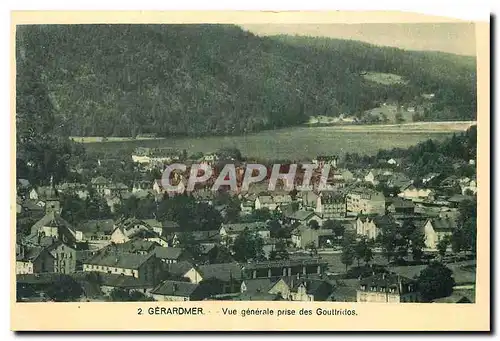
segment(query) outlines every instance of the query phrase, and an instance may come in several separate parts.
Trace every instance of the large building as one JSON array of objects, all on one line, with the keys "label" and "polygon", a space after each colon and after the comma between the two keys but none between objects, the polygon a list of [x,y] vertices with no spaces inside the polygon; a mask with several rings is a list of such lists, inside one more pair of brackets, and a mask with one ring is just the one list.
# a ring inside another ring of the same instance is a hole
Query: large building
[{"label": "large building", "polygon": [[346,214],[349,216],[356,216],[360,214],[377,214],[381,215],[385,214],[385,198],[383,193],[367,188],[358,188],[349,192],[346,197]]},{"label": "large building", "polygon": [[114,252],[109,249],[105,249],[83,263],[83,271],[90,272],[96,272],[129,276],[141,279],[145,281],[149,281],[154,282],[159,274],[159,262],[153,253],[144,255],[131,253],[118,252]]},{"label": "large building", "polygon": [[420,295],[417,289],[417,285],[416,281],[394,274],[381,273],[371,276],[361,280],[357,293],[357,302],[389,303],[420,302]]},{"label": "large building", "polygon": [[346,213],[346,202],[344,196],[336,192],[321,192],[317,199],[315,211],[322,219],[340,218],[345,217]]}]

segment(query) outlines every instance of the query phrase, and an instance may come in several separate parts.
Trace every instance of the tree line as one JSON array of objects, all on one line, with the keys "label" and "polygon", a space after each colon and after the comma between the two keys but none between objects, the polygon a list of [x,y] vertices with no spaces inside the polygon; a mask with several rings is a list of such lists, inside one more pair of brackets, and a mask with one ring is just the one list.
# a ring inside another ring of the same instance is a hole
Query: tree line
[{"label": "tree line", "polygon": [[[37,105],[37,115],[45,115],[45,107],[52,106],[55,115],[43,117],[43,124],[54,128],[61,134],[77,136],[134,136],[145,133],[155,133],[162,136],[189,135],[238,134],[301,124],[313,115],[337,116],[344,113],[359,114],[388,100],[408,102],[426,92],[435,93],[433,104],[424,120],[471,119],[475,118],[475,60],[452,55],[403,51],[398,49],[372,46],[364,43],[305,37],[259,37],[232,25],[26,25],[17,30],[17,88],[30,87],[29,91],[18,91],[18,113],[26,109],[20,102],[31,102],[37,95],[44,98]],[[391,72],[399,74],[409,80],[409,84],[392,86],[366,81],[361,71]],[[36,72],[36,83],[24,83],[26,78],[32,78]]]}]

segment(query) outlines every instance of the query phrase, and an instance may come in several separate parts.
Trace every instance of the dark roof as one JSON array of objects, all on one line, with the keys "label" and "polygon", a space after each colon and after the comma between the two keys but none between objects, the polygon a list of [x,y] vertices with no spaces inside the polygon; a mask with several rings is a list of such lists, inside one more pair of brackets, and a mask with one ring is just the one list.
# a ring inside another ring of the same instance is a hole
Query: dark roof
[{"label": "dark roof", "polygon": [[333,192],[323,191],[321,195],[321,199],[322,203],[332,204],[337,203],[344,203],[345,201],[345,199],[343,195],[338,192]]},{"label": "dark roof", "polygon": [[168,229],[175,229],[179,228],[179,224],[177,222],[173,221],[168,221],[168,220],[163,222],[163,227],[167,228]]},{"label": "dark roof", "polygon": [[415,204],[410,200],[406,200],[399,197],[393,197],[391,205],[392,205],[396,208],[414,208],[415,206]]},{"label": "dark roof", "polygon": [[144,223],[148,224],[151,227],[159,228],[163,228],[163,226],[162,222],[155,219],[144,219]]},{"label": "dark roof", "polygon": [[80,224],[77,229],[78,231],[82,231],[84,233],[89,233],[102,232],[106,234],[111,234],[114,228],[114,220],[112,219],[104,219],[100,220],[89,220]]},{"label": "dark roof", "polygon": [[53,186],[41,186],[36,189],[36,192],[39,198],[50,199],[54,199],[58,197],[58,194],[56,190]]},{"label": "dark roof", "polygon": [[151,254],[143,255],[131,253],[116,253],[105,250],[100,252],[93,257],[85,261],[85,264],[98,265],[129,269],[137,269],[151,257],[154,256]]},{"label": "dark roof", "polygon": [[156,287],[151,291],[152,294],[159,295],[171,296],[190,297],[198,287],[200,285],[192,283],[179,281],[172,281],[168,280],[163,282]]},{"label": "dark roof", "polygon": [[78,190],[86,190],[86,185],[81,183],[68,183],[66,182],[56,186],[57,190],[61,191]]},{"label": "dark roof", "polygon": [[194,240],[199,241],[197,242],[216,240],[219,236],[220,238],[219,230],[209,230],[207,231],[194,231],[180,232],[176,232],[177,236],[181,236],[184,234],[191,234]]},{"label": "dark roof", "polygon": [[456,229],[457,228],[457,224],[455,220],[451,219],[437,218],[433,219],[430,219],[430,221],[434,230],[439,231],[452,231]]},{"label": "dark roof", "polygon": [[194,267],[195,266],[191,263],[187,261],[182,261],[176,263],[168,264],[168,272],[173,275],[181,276],[188,272],[188,271]]},{"label": "dark roof", "polygon": [[228,224],[224,224],[220,227],[222,227],[225,229],[227,233],[240,233],[244,231],[244,230],[255,231],[267,230],[266,223],[264,222],[252,222],[248,223],[242,223]]},{"label": "dark roof", "polygon": [[172,260],[174,259],[178,259],[185,250],[183,248],[173,247],[165,247],[157,246],[154,250],[154,252],[157,258],[164,259],[168,259]]},{"label": "dark roof", "polygon": [[337,286],[330,295],[328,300],[330,301],[343,302],[356,302],[357,298],[357,289],[349,286]]},{"label": "dark roof", "polygon": [[56,227],[68,230],[73,236],[74,234],[73,229],[69,223],[65,220],[56,212],[53,211],[48,213],[33,225],[31,229],[31,234],[36,235],[41,228],[47,226],[52,227]]},{"label": "dark roof", "polygon": [[303,210],[299,210],[297,211],[285,214],[285,215],[287,218],[295,220],[304,221],[313,216],[317,216],[316,212]]},{"label": "dark roof", "polygon": [[231,279],[238,280],[242,280],[242,268],[240,264],[236,263],[221,263],[219,264],[214,264],[202,265],[197,268],[204,280],[209,279],[217,279],[226,282],[230,281]]},{"label": "dark roof", "polygon": [[268,278],[261,278],[257,279],[247,279],[242,282],[244,283],[246,288],[246,292],[251,293],[268,293],[268,292],[276,282]]},{"label": "dark roof", "polygon": [[37,201],[35,200],[26,199],[22,204],[22,205],[25,210],[34,211],[44,211],[44,207],[37,205]]},{"label": "dark roof", "polygon": [[17,186],[22,188],[26,188],[30,186],[30,184],[29,180],[21,178],[18,178],[17,181]]},{"label": "dark roof", "polygon": [[454,203],[459,203],[466,200],[470,200],[471,198],[471,196],[464,195],[458,194],[456,194],[449,198],[448,201]]},{"label": "dark roof", "polygon": [[266,261],[251,263],[244,265],[243,269],[247,270],[262,269],[273,267],[286,267],[302,265],[317,265],[326,264],[327,262],[320,258],[314,258],[308,257],[310,258],[286,259],[282,260]]},{"label": "dark roof", "polygon": [[394,225],[395,223],[395,221],[393,217],[388,215],[385,215],[381,216],[375,216],[372,218],[377,228],[381,228]]},{"label": "dark roof", "polygon": [[280,295],[266,293],[246,292],[245,292],[233,297],[232,300],[237,301],[278,301],[283,300],[278,296]]},{"label": "dark roof", "polygon": [[127,276],[120,274],[113,274],[99,273],[100,283],[101,286],[106,286],[122,288],[131,289],[145,288],[149,288],[154,287],[152,283],[131,276]]},{"label": "dark roof", "polygon": [[16,261],[29,261],[33,262],[35,260],[42,254],[45,249],[44,247],[34,246],[36,247],[24,247],[24,252],[17,254],[16,255]]},{"label": "dark roof", "polygon": [[92,184],[96,184],[101,185],[107,184],[110,182],[107,179],[102,176],[98,176],[98,177],[92,179],[91,182]]},{"label": "dark roof", "polygon": [[323,297],[325,299],[331,294],[332,290],[332,285],[324,280],[318,279],[300,279],[295,282],[295,286],[291,289],[296,292],[300,285],[305,285],[306,290],[307,294]]},{"label": "dark roof", "polygon": [[118,244],[113,245],[115,246],[109,246],[115,248],[120,252],[130,253],[143,252],[149,252],[153,250],[157,245],[158,247],[158,243],[155,242],[137,238],[134,238],[124,243]]},{"label": "dark roof", "polygon": [[379,273],[365,278],[360,280],[360,285],[367,286],[367,290],[373,286],[386,288],[390,287],[400,290],[400,285],[415,284],[415,281],[403,276],[397,274],[393,274]]}]

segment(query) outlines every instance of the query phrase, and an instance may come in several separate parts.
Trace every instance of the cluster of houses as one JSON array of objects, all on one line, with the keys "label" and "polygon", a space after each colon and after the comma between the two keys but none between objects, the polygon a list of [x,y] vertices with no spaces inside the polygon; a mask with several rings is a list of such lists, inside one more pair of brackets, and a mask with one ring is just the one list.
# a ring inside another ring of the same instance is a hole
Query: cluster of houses
[{"label": "cluster of houses", "polygon": [[[339,288],[326,276],[328,264],[319,257],[290,253],[289,258],[278,260],[269,257],[282,241],[272,237],[267,221],[245,222],[221,225],[218,230],[190,231],[189,235],[197,245],[200,253],[195,257],[183,243],[183,236],[188,232],[181,230],[176,222],[131,218],[92,220],[74,226],[61,217],[60,193],[73,193],[84,200],[89,194],[89,186],[105,199],[111,209],[129,196],[162,198],[164,193],[159,181],[135,183],[132,187],[97,176],[88,184],[65,183],[55,186],[32,188],[27,180],[18,179],[17,219],[36,218],[28,234],[18,239],[16,245],[16,270],[19,285],[29,285],[36,278],[37,283],[51,283],[51,274],[75,276],[87,273],[97,274],[101,295],[109,295],[113,289],[138,291],[157,300],[172,301],[219,299],[246,300],[342,301],[377,302],[417,302],[419,297],[412,280],[390,275],[375,275],[360,282],[358,289],[353,292]],[[475,179],[451,177],[434,174],[426,175],[418,187],[402,173],[394,171],[394,167],[386,169],[373,169],[363,172],[338,168],[338,158],[322,156],[314,160],[321,170],[325,165],[332,167],[330,189],[319,191],[314,189],[292,193],[279,189],[270,193],[258,184],[247,192],[237,194],[241,204],[240,216],[249,216],[257,210],[266,210],[279,213],[281,224],[290,228],[289,237],[284,241],[289,250],[332,247],[338,236],[326,221],[333,221],[360,236],[375,240],[388,225],[400,226],[410,218],[420,229],[425,237],[425,246],[428,251],[436,251],[438,242],[457,228],[458,208],[461,202],[477,192]],[[225,263],[213,263],[214,257],[222,247],[230,246],[238,236],[245,232],[255,233],[262,238],[264,256],[269,260],[241,263],[230,260]],[[174,162],[176,153],[145,149],[134,152],[135,163]],[[198,201],[211,204],[214,195],[211,191],[201,190],[193,193]],[[395,196],[386,196],[375,188],[381,183],[400,192]],[[210,154],[202,158],[206,163],[217,162],[217,157]],[[398,161],[390,159],[388,165],[396,165]],[[449,188],[456,188],[455,193],[450,193]]]}]

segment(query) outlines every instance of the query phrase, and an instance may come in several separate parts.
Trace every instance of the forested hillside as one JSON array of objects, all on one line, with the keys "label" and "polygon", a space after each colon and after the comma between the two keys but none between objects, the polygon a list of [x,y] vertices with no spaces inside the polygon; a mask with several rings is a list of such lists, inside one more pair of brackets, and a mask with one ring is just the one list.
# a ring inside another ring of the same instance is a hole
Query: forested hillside
[{"label": "forested hillside", "polygon": [[[393,48],[377,47],[363,43],[319,38],[277,37],[258,37],[235,26],[227,25],[43,25],[17,27],[17,113],[24,116],[25,102],[33,102],[38,95],[50,99],[46,106],[53,109],[53,116],[37,109],[36,117],[53,127],[58,134],[80,136],[135,136],[142,133],[156,133],[161,136],[182,135],[235,134],[300,124],[313,115],[337,116],[343,113],[357,115],[390,99],[402,103],[421,98],[422,93],[436,93],[423,118],[429,120],[472,120],[476,116],[475,59],[439,53],[408,52]],[[407,80],[406,84],[386,85],[369,81],[362,74],[369,71],[393,73],[403,76]],[[25,87],[35,83],[35,93]]]}]

